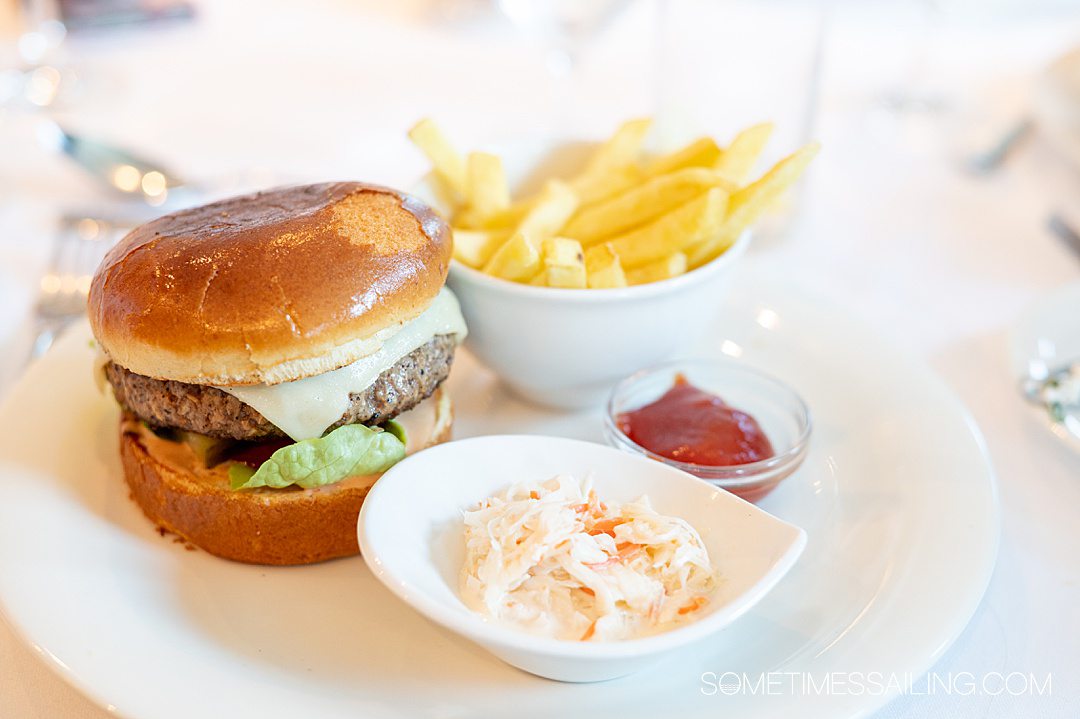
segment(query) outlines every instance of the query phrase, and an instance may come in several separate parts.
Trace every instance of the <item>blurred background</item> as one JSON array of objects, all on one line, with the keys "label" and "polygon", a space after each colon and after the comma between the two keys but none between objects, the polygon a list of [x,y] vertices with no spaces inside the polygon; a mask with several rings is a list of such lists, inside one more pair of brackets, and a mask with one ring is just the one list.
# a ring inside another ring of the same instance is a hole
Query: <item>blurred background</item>
[{"label": "blurred background", "polygon": [[[954,286],[971,280],[965,266],[983,265],[985,254],[1023,254],[1055,214],[1067,212],[1077,183],[1069,163],[1080,158],[1070,141],[1053,141],[1036,101],[1051,64],[1080,40],[1080,10],[1075,2],[916,0],[865,2],[830,0],[407,0],[391,3],[360,0],[214,0],[0,0],[0,346],[11,348],[0,371],[0,391],[21,368],[27,343],[43,348],[40,291],[82,289],[91,259],[68,260],[64,235],[101,240],[152,214],[255,187],[308,180],[357,178],[408,187],[427,167],[404,133],[419,117],[432,116],[466,149],[497,148],[536,136],[600,137],[628,116],[655,115],[659,141],[671,143],[705,131],[721,140],[753,121],[773,120],[779,128],[763,161],[772,161],[814,136],[827,147],[791,212],[757,244],[759,252],[781,243],[788,249],[776,262],[807,268],[802,278],[814,284],[816,262],[841,275],[820,283],[826,292],[860,296],[903,339],[905,324],[925,321],[910,305],[936,305],[938,298],[920,297],[909,279],[937,274]],[[971,292],[952,296],[957,313],[1002,306],[1025,294],[1023,278],[979,275]],[[912,236],[937,232],[971,237],[981,251],[957,268],[944,246],[912,242]],[[1074,107],[1063,107],[1051,119],[1068,127]],[[903,307],[891,301],[901,287],[914,294]],[[875,277],[883,262],[893,265],[890,280]],[[798,241],[808,221],[816,240]]]},{"label": "blurred background", "polygon": [[[985,433],[1000,475],[1005,505],[1024,510],[1008,516],[998,574],[985,605],[938,671],[1012,668],[1039,674],[1075,665],[1050,618],[1075,611],[1076,585],[1064,586],[1060,567],[1075,566],[1076,458],[1041,429],[1017,419],[1022,404],[1008,360],[1007,333],[1026,306],[1080,276],[1080,6],[1075,0],[523,0],[0,0],[0,398],[23,367],[79,312],[98,256],[127,228],[157,213],[252,188],[309,180],[360,179],[409,188],[428,168],[404,134],[420,117],[434,117],[462,149],[497,149],[539,137],[600,138],[629,116],[653,115],[659,128],[655,142],[672,144],[706,132],[723,143],[737,129],[765,119],[777,123],[766,164],[815,137],[824,147],[804,185],[755,242],[750,260],[812,291],[845,303],[898,346],[929,361],[971,408]],[[18,700],[28,716],[71,716],[72,691],[28,668],[29,656],[4,631],[0,656],[23,667],[0,678],[0,707]],[[906,698],[888,716],[943,716],[941,700]],[[958,716],[989,716],[978,699],[969,699]],[[1025,598],[1038,596],[1037,613]]]}]

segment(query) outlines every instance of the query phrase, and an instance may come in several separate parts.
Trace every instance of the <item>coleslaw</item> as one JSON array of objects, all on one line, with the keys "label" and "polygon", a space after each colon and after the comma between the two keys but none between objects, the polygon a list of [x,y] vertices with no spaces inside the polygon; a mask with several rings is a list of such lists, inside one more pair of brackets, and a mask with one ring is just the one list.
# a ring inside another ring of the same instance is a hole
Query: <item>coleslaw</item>
[{"label": "coleslaw", "polygon": [[646,496],[621,505],[608,505],[598,499],[589,477],[582,482],[569,475],[560,475],[541,483],[519,483],[464,514],[466,553],[461,579],[461,593],[466,606],[488,617],[538,635],[567,640],[591,641],[628,639],[662,632],[695,619],[715,588],[719,579],[697,530],[684,520],[655,513]]}]

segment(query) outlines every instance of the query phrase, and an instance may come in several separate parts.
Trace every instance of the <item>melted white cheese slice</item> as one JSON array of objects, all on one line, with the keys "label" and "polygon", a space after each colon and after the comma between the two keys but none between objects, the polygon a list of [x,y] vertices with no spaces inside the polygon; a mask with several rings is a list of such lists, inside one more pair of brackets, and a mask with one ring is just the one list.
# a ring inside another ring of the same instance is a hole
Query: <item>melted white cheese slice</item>
[{"label": "melted white cheese slice", "polygon": [[346,412],[350,403],[349,394],[362,392],[372,385],[380,375],[400,360],[438,335],[449,334],[456,335],[458,342],[464,339],[467,330],[457,299],[448,288],[443,288],[429,308],[418,317],[381,340],[381,347],[376,351],[347,366],[318,375],[275,385],[256,385],[219,388],[254,408],[268,420],[296,441],[319,437]]}]

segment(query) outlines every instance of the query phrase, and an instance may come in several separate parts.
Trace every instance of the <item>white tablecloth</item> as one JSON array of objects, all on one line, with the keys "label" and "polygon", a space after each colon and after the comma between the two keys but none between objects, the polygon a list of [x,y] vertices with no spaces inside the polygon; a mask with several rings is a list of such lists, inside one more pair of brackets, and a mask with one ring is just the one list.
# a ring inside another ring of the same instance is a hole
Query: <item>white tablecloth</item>
[{"label": "white tablecloth", "polygon": [[[1050,210],[1080,208],[1080,180],[1039,137],[1031,138],[998,173],[977,179],[964,171],[963,158],[1026,113],[1031,82],[1045,63],[1080,39],[1080,14],[996,3],[985,14],[956,3],[835,7],[825,24],[825,60],[815,133],[825,145],[802,198],[801,211],[790,235],[758,245],[778,266],[797,268],[805,284],[850,306],[896,343],[921,355],[946,378],[971,409],[983,430],[999,476],[1004,525],[997,570],[982,606],[935,672],[1053,674],[1050,696],[906,696],[893,701],[878,717],[1072,717],[1080,705],[1080,521],[1080,458],[1048,435],[1026,410],[1014,389],[1007,360],[1007,330],[1025,305],[1060,284],[1080,279],[1080,263],[1044,228]],[[555,112],[539,50],[500,21],[463,12],[433,22],[430,2],[313,4],[266,2],[249,5],[221,0],[206,5],[196,26],[75,41],[69,60],[83,74],[86,99],[64,117],[76,128],[146,150],[189,177],[258,170],[279,178],[361,178],[407,186],[425,166],[402,136],[416,118],[433,114],[465,145],[558,128],[598,136],[623,117],[651,112],[659,99],[669,125],[701,125],[721,132],[770,114],[785,125],[777,144],[789,147],[801,134],[801,105],[819,12],[798,3],[745,4],[671,1],[661,73],[655,73],[653,11],[641,2],[622,15],[583,54],[572,110]],[[0,108],[0,345],[10,379],[49,244],[50,223],[58,208],[93,206],[99,196],[86,178],[33,145],[33,117]],[[104,717],[104,713],[52,675],[8,629],[0,626],[0,717]],[[895,113],[881,100],[898,87],[941,100],[938,112]]]}]

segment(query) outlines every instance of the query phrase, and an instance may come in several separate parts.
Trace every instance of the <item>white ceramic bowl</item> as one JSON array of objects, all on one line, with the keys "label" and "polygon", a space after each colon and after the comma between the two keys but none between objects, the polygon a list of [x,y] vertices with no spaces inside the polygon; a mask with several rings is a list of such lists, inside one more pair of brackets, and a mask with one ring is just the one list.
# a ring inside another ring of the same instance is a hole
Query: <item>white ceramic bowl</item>
[{"label": "white ceramic bowl", "polygon": [[[574,290],[534,287],[491,277],[458,262],[452,262],[448,282],[460,302],[470,331],[465,345],[518,395],[537,404],[567,409],[601,406],[615,382],[640,369],[661,363],[685,350],[721,309],[726,275],[748,246],[751,234],[745,233],[720,258],[685,275],[656,283],[609,290]],[[587,158],[594,144],[585,142],[542,143],[525,141],[497,153],[504,158],[508,180],[516,192],[535,187],[540,178],[569,175]],[[444,213],[448,213],[426,179],[411,191]]]},{"label": "white ceramic bowl", "polygon": [[[792,566],[806,545],[805,532],[720,489],[664,464],[597,444],[544,436],[502,435],[455,441],[417,453],[392,468],[377,482],[363,504],[357,531],[361,552],[372,571],[396,595],[431,620],[479,644],[499,658],[527,672],[562,681],[586,682],[610,679],[643,669],[666,653],[716,633],[756,604]],[[640,639],[606,642],[570,642],[534,636],[487,620],[463,605],[457,589],[464,557],[462,511],[516,482],[547,479],[564,471],[580,477],[592,471],[600,499],[624,503],[646,493],[658,512],[685,518],[699,531],[723,580],[699,620],[668,632]]]},{"label": "white ceramic bowl", "polygon": [[659,282],[617,289],[575,290],[535,287],[492,277],[454,261],[450,269],[449,284],[460,301],[469,329],[466,345],[484,364],[496,371],[513,392],[534,403],[568,409],[602,405],[616,381],[642,368],[653,366],[684,351],[712,321],[722,306],[725,275],[743,253],[750,239],[746,234],[720,258],[685,275]]},{"label": "white ceramic bowl", "polygon": [[[782,381],[737,361],[725,358],[679,360],[637,372],[621,381],[613,390],[604,415],[604,435],[609,444],[622,450],[640,454],[686,472],[752,502],[758,502],[800,467],[808,451],[812,422],[808,407],[795,391]],[[655,453],[635,442],[621,430],[619,416],[653,402],[671,390],[680,374],[694,386],[718,396],[732,406],[750,414],[760,424],[775,453],[769,458],[737,465],[713,466],[684,462]]]}]

